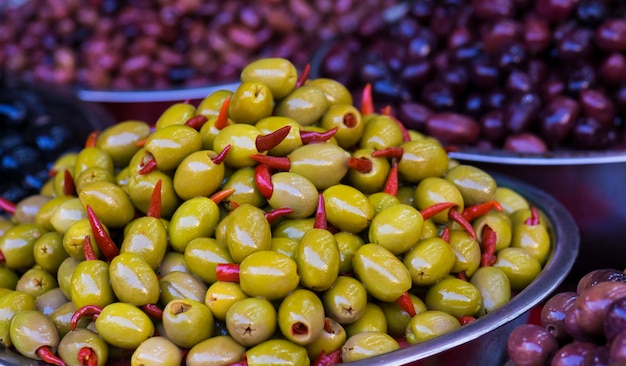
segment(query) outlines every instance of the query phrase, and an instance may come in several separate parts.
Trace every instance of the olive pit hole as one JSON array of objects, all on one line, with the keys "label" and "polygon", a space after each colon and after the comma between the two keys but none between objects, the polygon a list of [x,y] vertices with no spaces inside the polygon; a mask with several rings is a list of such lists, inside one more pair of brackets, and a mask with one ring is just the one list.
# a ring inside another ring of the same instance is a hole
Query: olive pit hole
[{"label": "olive pit hole", "polygon": [[291,327],[291,333],[294,335],[308,335],[309,329],[309,327],[305,324],[301,322],[295,322]]},{"label": "olive pit hole", "polygon": [[183,313],[187,311],[191,308],[191,305],[185,303],[179,302],[181,303],[176,303],[172,304],[171,311],[172,314],[177,315]]},{"label": "olive pit hole", "polygon": [[357,124],[357,119],[355,115],[351,113],[346,113],[348,114],[345,114],[343,119],[343,123],[346,127],[351,128],[355,127]]}]

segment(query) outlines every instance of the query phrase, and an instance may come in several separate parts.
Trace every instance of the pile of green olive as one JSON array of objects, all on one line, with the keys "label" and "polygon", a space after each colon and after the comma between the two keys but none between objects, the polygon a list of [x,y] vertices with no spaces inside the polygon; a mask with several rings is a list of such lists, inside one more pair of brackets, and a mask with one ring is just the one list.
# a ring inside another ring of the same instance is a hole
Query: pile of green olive
[{"label": "pile of green olive", "polygon": [[502,306],[537,277],[551,252],[550,223],[530,202],[510,188],[499,186],[486,171],[452,161],[439,141],[406,128],[387,109],[375,112],[367,86],[357,109],[348,89],[332,79],[310,79],[287,60],[274,58],[251,62],[241,74],[241,83],[235,91],[220,90],[206,97],[197,107],[187,103],[174,103],[153,123],[126,120],[90,136],[81,151],[59,157],[42,192],[14,205],[0,199],[0,207],[12,215],[0,221],[0,344],[29,357],[60,365],[103,365],[112,359],[127,358],[134,365],[156,364],[219,365],[227,364],[326,365],[368,358],[448,333]]}]

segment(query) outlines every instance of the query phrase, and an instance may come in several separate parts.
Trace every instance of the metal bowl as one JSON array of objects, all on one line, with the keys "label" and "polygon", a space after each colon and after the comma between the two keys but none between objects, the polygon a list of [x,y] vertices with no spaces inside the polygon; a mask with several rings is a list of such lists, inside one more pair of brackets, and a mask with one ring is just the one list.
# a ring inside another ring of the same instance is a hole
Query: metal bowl
[{"label": "metal bowl", "polygon": [[[506,342],[508,335],[515,327],[528,321],[531,310],[553,293],[567,276],[573,265],[579,249],[579,238],[577,225],[568,210],[550,195],[545,192],[518,180],[494,173],[499,186],[511,188],[522,195],[530,202],[538,207],[550,221],[550,234],[553,245],[549,259],[539,276],[529,286],[514,297],[511,301],[495,311],[453,332],[428,341],[369,359],[350,363],[355,366],[378,365],[413,365],[417,366],[436,365],[503,365],[507,360]],[[8,366],[41,366],[40,362],[26,359],[9,350],[0,348],[0,359]]]},{"label": "metal bowl", "polygon": [[463,150],[449,154],[451,158],[491,171],[502,173],[521,180],[547,192],[570,211],[579,227],[581,241],[579,258],[574,265],[573,272],[580,275],[599,268],[624,268],[624,259],[626,248],[623,243],[626,232],[626,190],[622,187],[626,179],[626,151],[598,152],[554,152],[542,155],[526,155],[510,153]]}]

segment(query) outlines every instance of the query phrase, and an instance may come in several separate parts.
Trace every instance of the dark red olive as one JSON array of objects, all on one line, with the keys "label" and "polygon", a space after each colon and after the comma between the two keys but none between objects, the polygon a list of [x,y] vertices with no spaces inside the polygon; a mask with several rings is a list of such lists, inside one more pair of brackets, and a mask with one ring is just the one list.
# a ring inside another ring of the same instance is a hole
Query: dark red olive
[{"label": "dark red olive", "polygon": [[445,143],[452,144],[469,144],[475,141],[479,137],[480,128],[478,124],[473,118],[459,114],[446,112],[433,114],[426,122],[426,131],[432,136]]},{"label": "dark red olive", "polygon": [[557,339],[557,341],[562,342],[572,338],[567,332],[565,328],[565,317],[566,313],[571,307],[578,296],[578,292],[561,292],[551,297],[544,305],[541,312],[541,325]]}]

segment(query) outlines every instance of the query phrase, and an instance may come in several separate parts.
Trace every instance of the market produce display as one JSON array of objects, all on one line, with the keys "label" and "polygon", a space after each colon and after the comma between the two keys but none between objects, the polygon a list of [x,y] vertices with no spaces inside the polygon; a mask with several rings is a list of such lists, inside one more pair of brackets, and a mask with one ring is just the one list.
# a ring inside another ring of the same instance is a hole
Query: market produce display
[{"label": "market produce display", "polygon": [[380,103],[390,103],[397,111],[398,117],[410,127],[437,137],[444,143],[528,153],[542,153],[547,151],[623,149],[626,96],[626,6],[623,1],[582,0],[553,0],[447,1],[416,0],[403,2],[384,28],[374,33],[360,32],[338,38],[330,48],[322,50],[323,59],[318,66],[318,76],[333,78],[358,91],[365,83],[372,83],[375,97]]},{"label": "market produce display", "polygon": [[451,161],[440,141],[406,127],[387,109],[375,110],[369,85],[364,88],[361,101],[355,103],[347,88],[333,79],[309,79],[305,68],[301,73],[285,58],[255,60],[243,69],[238,90],[211,93],[196,108],[184,102],[173,104],[153,126],[139,121],[122,121],[91,136],[80,151],[59,157],[52,168],[52,176],[37,195],[39,206],[27,213],[6,199],[0,200],[6,216],[0,223],[0,288],[0,343],[27,357],[61,365],[102,365],[121,356],[137,366],[152,358],[190,364],[254,364],[269,359],[278,364],[326,365],[369,358],[433,339],[489,315],[536,280],[554,247],[550,237],[551,224],[531,202],[478,168]]},{"label": "market produce display", "polygon": [[626,298],[626,276],[623,271],[615,269],[597,269],[586,274],[579,280],[576,290],[556,293],[546,301],[541,313],[540,324],[527,324],[517,327],[508,337],[508,353],[513,365],[551,365],[556,366],[577,364],[602,365],[620,365],[626,362],[626,318],[625,314]]}]

